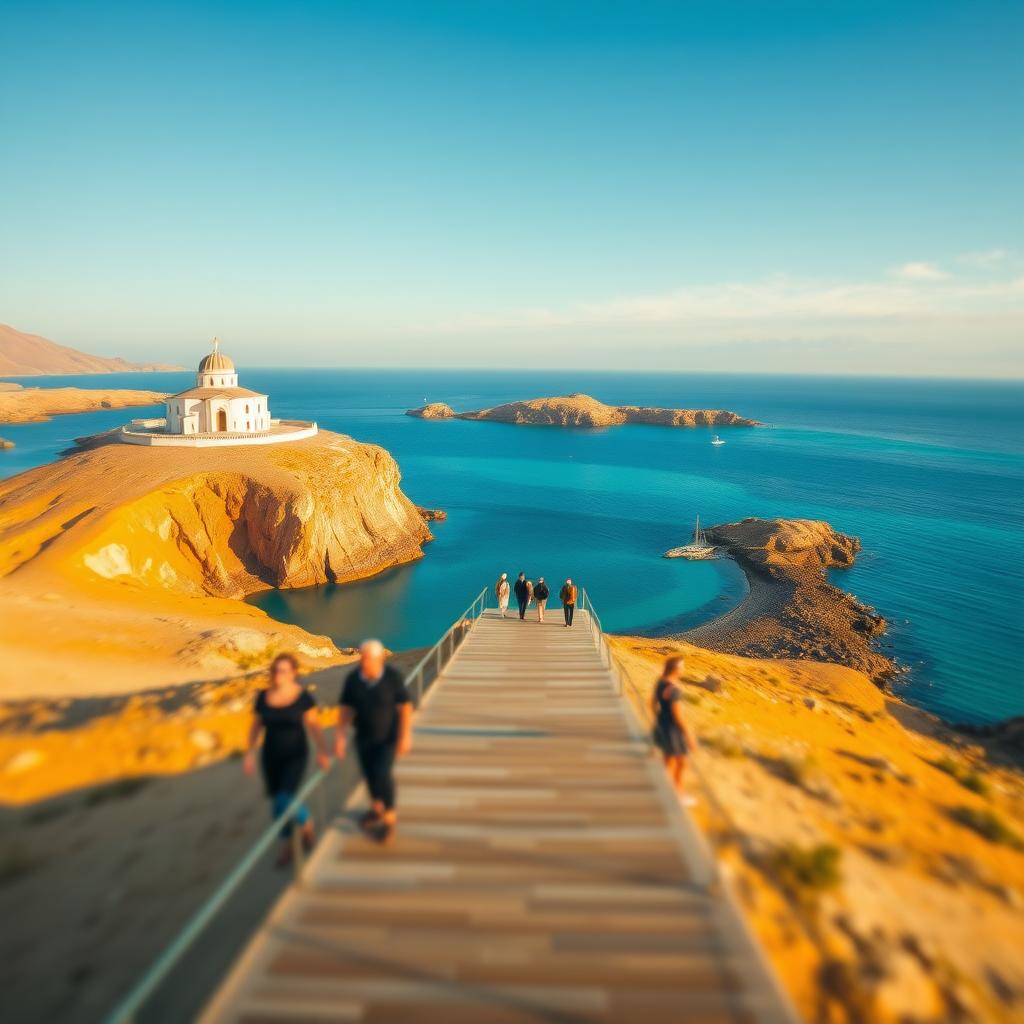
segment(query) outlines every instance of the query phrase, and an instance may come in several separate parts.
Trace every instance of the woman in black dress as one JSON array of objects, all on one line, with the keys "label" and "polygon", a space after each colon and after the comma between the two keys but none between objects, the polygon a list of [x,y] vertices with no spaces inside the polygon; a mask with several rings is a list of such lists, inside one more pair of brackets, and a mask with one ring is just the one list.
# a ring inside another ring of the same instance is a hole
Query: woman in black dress
[{"label": "woman in black dress", "polygon": [[652,696],[652,709],[655,715],[654,740],[663,753],[665,766],[685,806],[693,806],[696,802],[695,798],[684,792],[684,776],[688,755],[696,749],[696,741],[683,717],[681,707],[681,695],[678,685],[684,662],[683,657],[675,656],[667,659],[661,678],[656,684]]},{"label": "woman in black dress", "polygon": [[[270,685],[257,695],[244,765],[245,774],[252,776],[255,772],[255,751],[262,733],[264,737],[260,761],[267,792],[272,804],[272,817],[276,819],[285,811],[299,790],[306,766],[308,754],[307,728],[312,735],[317,748],[317,759],[320,767],[326,769],[330,762],[322,729],[317,716],[315,700],[310,692],[297,681],[298,662],[291,654],[281,654],[274,658],[270,668]],[[294,817],[302,830],[302,839],[307,848],[311,847],[314,839],[313,822],[304,804]],[[283,846],[278,861],[279,867],[288,864],[292,854],[290,839],[292,825],[290,821],[282,831]]]}]

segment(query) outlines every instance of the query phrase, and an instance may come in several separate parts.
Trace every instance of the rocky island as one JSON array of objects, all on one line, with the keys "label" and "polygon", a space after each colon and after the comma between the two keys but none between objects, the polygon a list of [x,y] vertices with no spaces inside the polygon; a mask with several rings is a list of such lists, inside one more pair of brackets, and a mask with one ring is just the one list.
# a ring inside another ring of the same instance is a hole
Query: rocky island
[{"label": "rocky island", "polygon": [[669,409],[633,406],[609,406],[587,395],[571,395],[514,402],[482,410],[456,413],[443,403],[435,403],[407,411],[407,415],[428,419],[457,418],[467,420],[482,420],[512,424],[572,427],[604,427],[635,424],[676,427],[719,426],[755,427],[759,425],[757,421],[741,417],[733,412],[722,410]]},{"label": "rocky island", "polygon": [[359,579],[421,556],[421,545],[432,537],[422,515],[401,491],[398,465],[384,449],[325,431],[304,440],[257,448],[157,449],[122,445],[103,435],[60,460],[0,482],[0,617],[5,663],[3,697],[66,693],[113,693],[191,680],[220,678],[237,669],[262,664],[273,650],[290,649],[322,666],[340,655],[331,640],[276,621],[238,599],[259,590]]},{"label": "rocky island", "polygon": [[407,411],[407,415],[425,419],[445,419],[456,418],[456,413],[446,403],[430,403],[421,407]]},{"label": "rocky island", "polygon": [[744,571],[751,589],[744,603],[718,619],[683,634],[679,637],[694,645],[720,652],[760,658],[801,658],[841,664],[863,672],[877,684],[883,684],[896,670],[891,660],[871,649],[870,640],[885,631],[885,619],[828,582],[824,571],[830,566],[851,566],[861,546],[858,539],[836,532],[828,523],[808,520],[752,519],[716,526],[705,531],[706,539],[734,558]]},{"label": "rocky island", "polygon": [[159,405],[169,397],[166,393],[132,389],[24,388],[19,385],[7,386],[0,391],[0,424],[13,424],[43,422],[49,420],[52,416],[96,411],[102,409],[118,409]]}]

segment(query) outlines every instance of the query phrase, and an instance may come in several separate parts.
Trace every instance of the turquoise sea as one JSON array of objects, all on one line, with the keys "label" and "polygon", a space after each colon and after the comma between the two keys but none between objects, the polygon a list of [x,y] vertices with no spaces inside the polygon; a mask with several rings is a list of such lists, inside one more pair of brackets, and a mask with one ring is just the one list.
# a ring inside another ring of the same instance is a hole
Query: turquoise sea
[{"label": "turquoise sea", "polygon": [[[272,614],[348,645],[375,634],[394,649],[429,644],[501,570],[559,581],[570,576],[588,589],[608,631],[672,632],[733,606],[746,593],[742,574],[728,561],[696,563],[661,558],[662,551],[687,541],[696,515],[709,524],[751,516],[820,518],[861,539],[864,549],[853,569],[833,571],[833,582],[874,606],[892,623],[880,646],[911,670],[894,685],[905,697],[953,721],[988,721],[1024,713],[1024,383],[896,379],[576,372],[242,370],[242,383],[269,393],[274,415],[317,419],[321,426],[387,447],[401,464],[404,491],[418,504],[447,510],[422,560],[359,583],[261,594],[250,600]],[[728,408],[769,425],[762,429],[719,429],[726,445],[713,448],[710,431],[648,427],[572,430],[454,421],[426,422],[403,415],[407,407],[442,400],[461,411],[517,399],[583,391],[610,404]],[[140,412],[109,411],[1,429],[19,447],[0,453],[4,476],[50,460],[73,438],[119,424]],[[184,389],[195,377],[186,373],[23,379],[25,385]]]}]

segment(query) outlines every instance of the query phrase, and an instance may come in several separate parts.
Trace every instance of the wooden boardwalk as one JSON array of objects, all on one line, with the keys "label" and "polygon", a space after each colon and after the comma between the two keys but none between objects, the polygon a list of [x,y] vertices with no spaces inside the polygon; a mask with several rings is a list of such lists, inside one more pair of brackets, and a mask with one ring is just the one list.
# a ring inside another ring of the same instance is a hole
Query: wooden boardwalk
[{"label": "wooden boardwalk", "polygon": [[729,897],[712,884],[713,866],[702,839],[682,808],[601,660],[584,612],[565,630],[557,607],[546,624],[485,612],[431,693],[416,721],[413,752],[399,764],[399,837],[387,848],[367,840],[347,817],[337,822],[309,860],[303,886],[288,890],[201,1017],[202,1024],[270,1024],[362,1021],[373,1024],[517,1024],[521,1022],[792,1023],[796,1020]]}]

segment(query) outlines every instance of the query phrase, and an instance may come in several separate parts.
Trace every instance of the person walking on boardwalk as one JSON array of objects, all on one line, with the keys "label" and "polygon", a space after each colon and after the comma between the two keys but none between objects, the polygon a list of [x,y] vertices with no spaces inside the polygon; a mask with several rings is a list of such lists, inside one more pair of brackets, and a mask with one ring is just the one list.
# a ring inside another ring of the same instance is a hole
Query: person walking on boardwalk
[{"label": "person walking on boardwalk", "polygon": [[525,574],[521,572],[515,584],[514,589],[519,607],[519,617],[521,620],[525,618],[525,613],[530,597],[530,593],[528,584],[525,578]]},{"label": "person walking on boardwalk", "polygon": [[335,756],[341,760],[347,751],[346,730],[353,725],[355,750],[372,802],[371,809],[362,817],[361,826],[375,833],[382,843],[393,839],[397,822],[395,786],[393,768],[396,756],[403,756],[412,749],[412,704],[403,677],[394,667],[386,665],[384,646],[378,640],[367,640],[360,646],[360,665],[346,677],[340,697],[340,714],[335,741]]},{"label": "person walking on boardwalk", "polygon": [[510,586],[507,579],[507,573],[502,573],[495,586],[495,593],[502,619],[504,617],[508,606],[510,593]]},{"label": "person walking on boardwalk", "polygon": [[534,597],[537,603],[538,621],[543,623],[546,604],[550,595],[550,591],[544,580],[544,577],[540,577],[537,585],[534,590]]},{"label": "person walking on boardwalk", "polygon": [[662,752],[666,769],[685,807],[697,804],[694,797],[684,792],[684,778],[688,755],[696,749],[696,741],[682,714],[681,705],[681,693],[678,685],[685,660],[677,655],[667,659],[661,677],[656,684],[652,696],[652,709],[655,715],[654,740]]},{"label": "person walking on boardwalk", "polygon": [[[271,663],[269,686],[257,694],[243,767],[246,774],[251,776],[255,773],[257,744],[263,735],[260,764],[274,819],[278,818],[290,805],[299,789],[306,767],[308,755],[307,730],[314,738],[319,766],[326,769],[330,762],[323,732],[317,716],[315,700],[309,690],[297,681],[298,662],[291,654],[278,654]],[[302,804],[293,819],[301,829],[303,843],[308,850],[314,842],[314,824],[306,807]],[[290,840],[294,822],[288,821],[282,829],[281,836],[284,841],[278,859],[278,866],[284,867],[291,861],[293,849]]]},{"label": "person walking on boardwalk", "polygon": [[565,626],[570,627],[573,623],[574,612],[577,599],[577,588],[568,577],[559,592],[559,596],[562,603],[565,620]]}]

